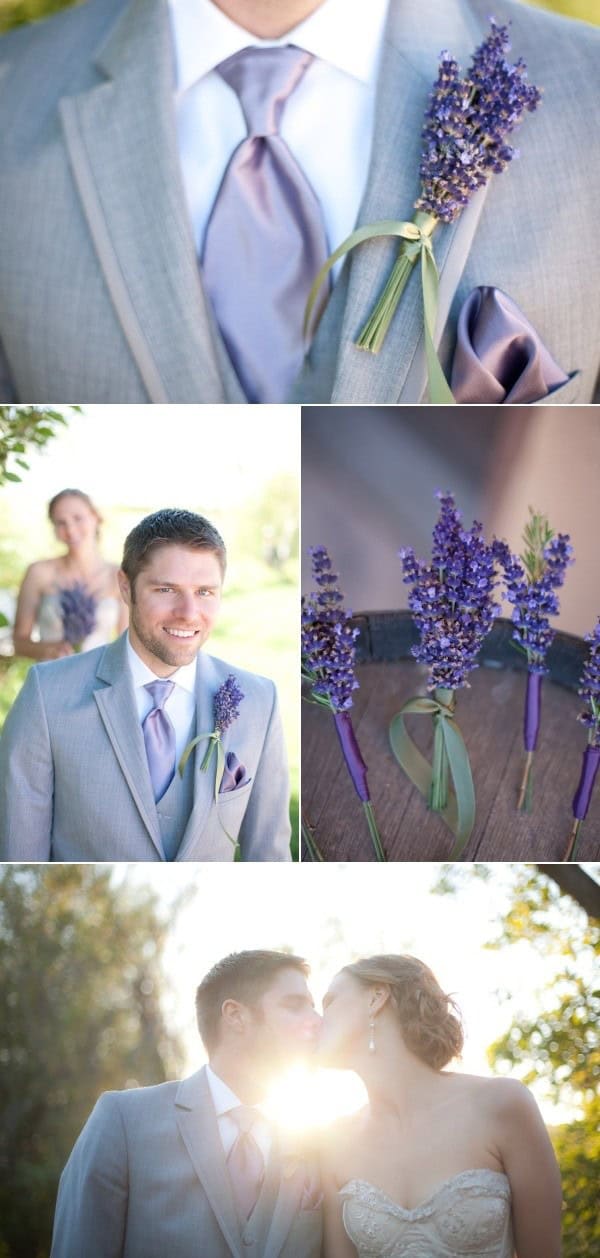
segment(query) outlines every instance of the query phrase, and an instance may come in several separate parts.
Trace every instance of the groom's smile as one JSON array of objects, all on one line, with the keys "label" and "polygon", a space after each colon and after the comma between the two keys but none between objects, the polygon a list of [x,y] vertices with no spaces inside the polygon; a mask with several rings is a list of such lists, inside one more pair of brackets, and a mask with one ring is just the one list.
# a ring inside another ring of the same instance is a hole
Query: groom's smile
[{"label": "groom's smile", "polygon": [[154,547],[145,565],[131,584],[124,573],[120,574],[121,591],[129,609],[129,633],[131,644],[143,661],[159,676],[166,677],[179,668],[192,662],[200,649],[207,640],[217,618],[220,605],[222,582],[221,567],[214,551],[175,544]]}]

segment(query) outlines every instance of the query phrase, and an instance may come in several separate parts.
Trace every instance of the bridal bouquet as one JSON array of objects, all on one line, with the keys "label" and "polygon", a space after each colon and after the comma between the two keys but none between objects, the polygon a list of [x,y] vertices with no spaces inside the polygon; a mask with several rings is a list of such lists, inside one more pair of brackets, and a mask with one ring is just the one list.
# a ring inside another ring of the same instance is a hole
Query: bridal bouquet
[{"label": "bridal bouquet", "polygon": [[[302,677],[310,686],[311,700],[331,711],[343,754],[354,788],[363,806],[376,858],[380,861],[386,860],[375,820],[367,779],[367,766],[361,754],[351,719],[352,692],[360,686],[355,676],[355,641],[359,630],[350,625],[351,612],[343,608],[343,596],[337,587],[338,575],[332,571],[331,560],[325,547],[310,548],[313,575],[317,588],[302,605]],[[312,836],[307,835],[309,850],[313,845]]]},{"label": "bridal bouquet", "polygon": [[425,340],[430,400],[438,404],[455,402],[439,362],[434,344],[438,294],[438,273],[431,239],[438,225],[455,221],[477,191],[488,183],[493,174],[502,172],[518,152],[507,143],[507,138],[521,122],[525,111],[534,112],[542,98],[540,90],[526,81],[526,67],[522,58],[512,64],[505,58],[510,46],[507,28],[491,20],[491,32],[475,52],[469,69],[462,78],[458,64],[448,52],[442,52],[438,76],[432,91],[424,121],[421,166],[421,193],[415,204],[416,213],[410,222],[386,220],[357,229],[335,250],[316,277],[307,306],[304,328],[308,328],[323,281],[336,261],[359,244],[377,237],[396,236],[402,240],[398,256],[383,292],[356,342],[359,348],[375,353],[380,351],[414,265],[420,258]]},{"label": "bridal bouquet", "polygon": [[595,781],[600,765],[600,618],[593,632],[585,636],[590,645],[589,657],[584,667],[578,692],[587,702],[587,706],[578,718],[588,729],[588,743],[584,752],[580,779],[572,806],[574,821],[564,860],[574,859],[582,825],[588,813]]},{"label": "bridal bouquet", "polygon": [[[405,584],[410,585],[409,606],[421,640],[411,651],[415,658],[428,667],[428,697],[418,696],[406,702],[390,724],[390,740],[393,752],[407,774],[424,796],[430,809],[439,813],[456,837],[450,860],[459,859],[475,822],[475,797],[468,752],[455,718],[456,691],[469,685],[468,675],[477,665],[478,652],[502,607],[495,600],[497,543],[487,544],[483,537],[481,524],[474,522],[470,530],[464,528],[452,494],[437,492],[441,510],[433,534],[431,562],[416,559],[413,549],[400,550]],[[405,718],[412,713],[432,718],[434,730],[433,758],[431,766],[407,733]]]},{"label": "bridal bouquet", "polygon": [[503,567],[507,596],[513,607],[513,639],[517,647],[526,655],[528,668],[524,720],[524,744],[526,758],[517,807],[526,812],[531,810],[533,757],[537,745],[541,716],[541,692],[543,675],[547,675],[546,656],[554,637],[548,617],[559,614],[559,601],[556,591],[563,585],[567,567],[573,562],[569,535],[563,534],[555,535],[546,517],[530,510],[530,518],[523,534],[525,549],[520,557],[514,556],[503,543],[495,543]]},{"label": "bridal bouquet", "polygon": [[96,626],[97,608],[96,599],[87,590],[84,584],[76,583],[72,586],[59,590],[59,603],[62,620],[64,640],[72,646],[74,651],[78,653],[82,651],[84,641],[88,635],[92,633]]}]

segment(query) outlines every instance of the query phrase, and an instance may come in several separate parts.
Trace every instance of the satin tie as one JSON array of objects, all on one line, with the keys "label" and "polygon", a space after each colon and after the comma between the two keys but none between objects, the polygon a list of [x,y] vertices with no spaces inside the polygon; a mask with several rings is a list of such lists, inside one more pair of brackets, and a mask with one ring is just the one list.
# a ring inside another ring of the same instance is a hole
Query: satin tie
[{"label": "satin tie", "polygon": [[[292,46],[244,49],[219,65],[217,71],[238,96],[249,133],[232,156],[213,207],[206,232],[202,262],[204,283],[236,373],[250,402],[284,402],[300,370],[304,356],[303,321],[307,299],[316,274],[329,254],[320,202],[278,130],[287,101],[313,60],[312,55]],[[323,299],[329,290],[324,284]]]},{"label": "satin tie", "polygon": [[227,1162],[234,1199],[240,1220],[244,1222],[251,1216],[259,1197],[264,1177],[264,1158],[252,1132],[253,1125],[261,1116],[251,1107],[242,1105],[227,1111],[238,1126],[238,1134],[227,1158]]},{"label": "satin tie", "polygon": [[151,695],[154,706],[144,719],[142,727],[151,780],[156,804],[160,800],[170,785],[175,773],[176,739],[174,727],[168,715],[164,710],[164,705],[174,689],[175,682],[165,680],[158,680],[143,686]]}]

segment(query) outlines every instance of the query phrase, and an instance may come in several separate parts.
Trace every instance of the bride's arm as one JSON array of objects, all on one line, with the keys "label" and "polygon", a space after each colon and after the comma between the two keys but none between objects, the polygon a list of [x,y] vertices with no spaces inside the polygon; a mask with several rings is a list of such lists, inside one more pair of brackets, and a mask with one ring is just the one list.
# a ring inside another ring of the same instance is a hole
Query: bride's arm
[{"label": "bride's arm", "polygon": [[504,1167],[510,1181],[513,1213],[514,1235],[517,1258],[561,1258],[561,1220],[562,1194],[559,1170],[551,1143],[535,1100],[527,1089],[514,1080],[495,1080],[494,1089],[499,1149]]},{"label": "bride's arm", "polygon": [[340,1199],[337,1185],[333,1173],[324,1166],[322,1170],[323,1212],[323,1251],[322,1258],[357,1258],[357,1250],[348,1237],[343,1224],[342,1215],[342,1203]]}]

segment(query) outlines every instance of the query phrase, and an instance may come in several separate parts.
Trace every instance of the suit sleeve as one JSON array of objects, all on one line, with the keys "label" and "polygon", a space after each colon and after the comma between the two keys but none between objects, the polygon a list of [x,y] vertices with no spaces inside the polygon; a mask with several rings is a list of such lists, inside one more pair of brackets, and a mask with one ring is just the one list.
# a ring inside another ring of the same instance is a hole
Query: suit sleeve
[{"label": "suit sleeve", "polygon": [[273,702],[270,717],[253,787],[240,830],[239,839],[242,861],[289,861],[291,829],[289,819],[289,777],[286,750],[276,691],[273,685]]},{"label": "suit sleeve", "polygon": [[0,861],[47,861],[51,859],[51,844],[54,784],[53,763],[48,727],[37,667],[33,666],[29,671],[24,685],[8,715],[0,743]]},{"label": "suit sleeve", "polygon": [[107,1093],[100,1098],[75,1144],[61,1177],[57,1200],[50,1258],[81,1258],[85,1254],[97,1258],[121,1258],[123,1253],[128,1196],[128,1168],[125,1132],[117,1094]]}]

